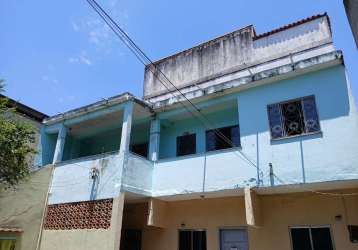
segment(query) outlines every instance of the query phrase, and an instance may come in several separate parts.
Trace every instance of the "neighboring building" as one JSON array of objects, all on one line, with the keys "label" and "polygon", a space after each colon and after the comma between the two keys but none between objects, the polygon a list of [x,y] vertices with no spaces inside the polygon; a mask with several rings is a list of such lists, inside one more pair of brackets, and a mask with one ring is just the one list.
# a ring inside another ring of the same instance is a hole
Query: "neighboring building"
[{"label": "neighboring building", "polygon": [[344,0],[344,4],[348,19],[355,39],[356,45],[358,48],[358,1],[356,0]]},{"label": "neighboring building", "polygon": [[[29,178],[21,183],[15,188],[5,189],[0,186],[0,250],[35,250],[37,246],[43,220],[43,216],[46,205],[46,198],[48,191],[51,171],[52,167],[44,167],[39,170],[34,157],[28,158],[29,166],[32,170]],[[28,123],[32,125],[35,130],[35,141],[33,145],[34,148],[39,148],[40,134],[43,119],[47,118],[48,116],[25,105],[4,96],[0,94],[0,98],[8,98],[8,107],[13,108],[17,111],[8,113],[9,118]]]},{"label": "neighboring building", "polygon": [[[42,165],[55,164],[41,244],[41,250],[64,249],[99,249],[188,250],[307,249],[357,249],[358,199],[358,117],[345,69],[342,52],[334,49],[329,18],[326,14],[311,17],[263,34],[256,34],[253,26],[246,27],[160,60],[145,68],[144,101],[127,93],[45,119],[42,134]],[[183,96],[164,78],[161,71],[173,82]]]}]

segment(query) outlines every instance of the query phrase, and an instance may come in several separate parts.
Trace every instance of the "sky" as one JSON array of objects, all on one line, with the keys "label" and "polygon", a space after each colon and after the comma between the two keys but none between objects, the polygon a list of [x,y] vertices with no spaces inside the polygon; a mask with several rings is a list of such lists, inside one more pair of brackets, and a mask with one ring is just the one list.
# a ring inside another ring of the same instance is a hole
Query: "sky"
[{"label": "sky", "polygon": [[[142,98],[144,67],[102,21],[84,0],[0,0],[0,78],[6,81],[6,95],[49,115],[53,115],[125,92],[130,92],[138,97]],[[259,34],[310,16],[327,12],[331,20],[335,47],[343,51],[345,62],[355,98],[358,104],[358,54],[344,9],[342,0],[302,0],[298,1],[276,0],[272,1],[262,0],[224,0],[220,1],[208,0],[151,0],[97,0],[108,13],[117,21],[153,61],[245,26],[252,24]]]}]

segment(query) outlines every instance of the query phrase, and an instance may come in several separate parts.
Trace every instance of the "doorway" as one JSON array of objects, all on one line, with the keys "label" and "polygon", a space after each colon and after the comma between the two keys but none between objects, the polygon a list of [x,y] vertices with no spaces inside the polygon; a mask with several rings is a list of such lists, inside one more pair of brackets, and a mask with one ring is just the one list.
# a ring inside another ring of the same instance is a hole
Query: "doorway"
[{"label": "doorway", "polygon": [[142,233],[141,230],[129,229],[123,229],[122,232],[121,239],[120,250],[141,250]]}]

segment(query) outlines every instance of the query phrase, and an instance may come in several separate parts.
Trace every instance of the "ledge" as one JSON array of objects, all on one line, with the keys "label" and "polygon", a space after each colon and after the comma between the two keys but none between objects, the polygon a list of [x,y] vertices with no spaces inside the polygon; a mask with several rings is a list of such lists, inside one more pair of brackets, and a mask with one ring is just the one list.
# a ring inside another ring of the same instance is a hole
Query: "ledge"
[{"label": "ledge", "polygon": [[[195,99],[213,96],[215,94],[221,93],[228,90],[237,91],[253,87],[273,81],[281,78],[288,77],[293,73],[312,69],[315,67],[327,67],[331,66],[333,62],[343,63],[343,55],[341,51],[334,51],[327,53],[293,62],[289,64],[285,64],[280,66],[254,73],[256,66],[222,76],[214,80],[213,84],[207,87],[203,86],[199,88],[197,87],[192,91],[192,87],[188,87],[186,93],[184,89],[181,90],[185,97],[179,94],[174,94],[176,96],[154,101],[154,108],[157,112],[163,109],[188,99]],[[290,59],[291,61],[293,55],[288,55],[281,60]],[[235,75],[238,74],[244,74],[247,70],[250,74],[243,76]]]}]

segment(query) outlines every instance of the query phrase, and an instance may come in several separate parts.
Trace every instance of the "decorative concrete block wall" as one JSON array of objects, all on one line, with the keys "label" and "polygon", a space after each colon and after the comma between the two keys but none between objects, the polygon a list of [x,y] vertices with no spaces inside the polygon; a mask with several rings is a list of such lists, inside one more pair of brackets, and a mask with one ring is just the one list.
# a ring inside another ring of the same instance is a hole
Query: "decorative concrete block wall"
[{"label": "decorative concrete block wall", "polygon": [[60,204],[52,205],[48,206],[47,214],[45,219],[45,223],[44,228],[50,230],[61,230],[84,229],[106,229],[110,227],[111,215],[112,211],[113,199],[106,199],[100,200],[83,202],[79,202]]}]

